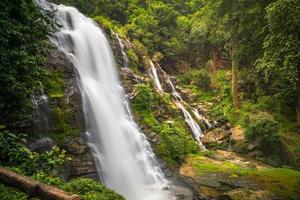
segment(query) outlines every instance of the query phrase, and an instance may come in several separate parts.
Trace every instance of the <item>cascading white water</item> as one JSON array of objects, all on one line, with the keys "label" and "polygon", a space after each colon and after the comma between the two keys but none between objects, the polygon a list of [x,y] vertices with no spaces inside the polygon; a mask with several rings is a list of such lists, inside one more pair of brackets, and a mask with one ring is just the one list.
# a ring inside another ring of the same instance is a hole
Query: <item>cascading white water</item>
[{"label": "cascading white water", "polygon": [[119,81],[112,52],[109,44],[100,28],[97,27],[93,21],[85,17],[74,8],[61,5],[56,7],[57,11],[57,18],[62,26],[60,30],[56,35],[53,40],[70,58],[78,71],[83,99],[83,104],[85,115],[87,134],[87,139],[95,157],[97,166],[101,180],[109,187],[124,195],[129,200],[168,200],[175,199],[175,195],[169,190],[164,190],[168,184],[157,162],[154,154],[148,142],[132,119],[124,93]]},{"label": "cascading white water", "polygon": [[[202,143],[201,138],[203,137],[203,133],[200,127],[197,123],[193,118],[192,116],[184,106],[183,103],[185,103],[180,95],[177,91],[171,80],[170,76],[158,65],[159,69],[163,74],[165,79],[166,79],[172,90],[172,96],[177,100],[173,102],[176,104],[176,105],[182,112],[186,122],[191,130],[196,141],[198,142],[199,146],[202,150],[206,150],[205,146]],[[155,66],[151,60],[150,61],[151,69],[152,73],[152,77],[158,90],[162,92],[164,92],[163,88],[161,86],[160,80],[159,80]],[[200,115],[198,111],[199,117]]]},{"label": "cascading white water", "polygon": [[203,137],[203,133],[200,127],[192,117],[191,115],[181,103],[177,101],[177,102],[174,103],[176,104],[178,108],[180,108],[184,116],[186,122],[189,126],[194,136],[194,137],[197,141],[199,145],[199,146],[202,150],[206,150],[205,146],[202,143],[201,138]]},{"label": "cascading white water", "polygon": [[129,60],[127,55],[125,51],[125,46],[119,35],[116,33],[113,34],[116,36],[116,37],[118,41],[121,51],[123,59],[123,67],[126,67],[124,68],[128,67]]},{"label": "cascading white water", "polygon": [[150,60],[149,59],[150,65],[150,73],[151,71],[150,75],[153,80],[155,84],[155,85],[160,92],[163,92],[163,89],[161,85],[160,81],[158,77],[157,70],[152,61]]},{"label": "cascading white water", "polygon": [[198,109],[194,108],[192,111],[197,119],[203,122],[207,129],[208,128],[212,128],[212,126],[210,122],[202,115],[199,113]]}]

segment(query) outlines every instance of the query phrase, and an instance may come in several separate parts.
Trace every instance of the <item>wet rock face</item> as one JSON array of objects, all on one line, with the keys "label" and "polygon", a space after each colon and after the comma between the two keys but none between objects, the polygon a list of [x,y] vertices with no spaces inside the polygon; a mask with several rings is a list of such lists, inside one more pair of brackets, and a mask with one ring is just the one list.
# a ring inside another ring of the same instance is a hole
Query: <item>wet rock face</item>
[{"label": "wet rock face", "polygon": [[[59,133],[63,135],[62,141],[56,141],[60,147],[66,151],[66,154],[72,159],[65,162],[64,176],[66,180],[70,180],[72,178],[84,176],[85,177],[89,177],[97,180],[96,168],[94,164],[92,155],[90,152],[88,147],[85,142],[81,137],[80,133],[83,133],[85,129],[84,116],[82,105],[81,93],[78,85],[77,74],[77,70],[64,54],[64,53],[56,49],[54,49],[48,56],[47,62],[45,63],[45,67],[52,72],[58,72],[63,76],[65,93],[61,96],[49,97],[49,101],[48,105],[50,110],[49,115],[49,136],[55,136],[55,129],[59,123],[63,122],[68,128],[70,132],[78,131],[78,134],[65,135],[65,133]],[[50,148],[49,140],[53,141],[53,140],[49,139],[43,139],[36,142],[31,145],[33,149],[37,149],[39,151],[43,151]]]},{"label": "wet rock face", "polygon": [[39,153],[43,153],[47,151],[50,151],[54,146],[54,141],[48,137],[44,138],[36,140],[33,142],[29,144],[29,149],[32,151]]},{"label": "wet rock face", "polygon": [[88,147],[85,143],[81,138],[73,138],[65,141],[65,142],[62,146],[66,151],[67,155],[69,155],[71,159],[65,163],[65,172],[66,170],[65,178],[68,180],[78,177],[88,177],[96,180],[98,179],[97,174],[97,172],[94,164],[92,155],[91,154]]}]

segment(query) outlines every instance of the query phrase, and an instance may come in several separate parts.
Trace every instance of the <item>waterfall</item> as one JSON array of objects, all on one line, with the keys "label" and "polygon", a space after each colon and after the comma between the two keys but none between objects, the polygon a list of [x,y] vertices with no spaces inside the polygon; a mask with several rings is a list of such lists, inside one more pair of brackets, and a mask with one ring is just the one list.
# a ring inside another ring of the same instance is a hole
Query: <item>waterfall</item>
[{"label": "waterfall", "polygon": [[[57,11],[56,17],[62,26],[59,32],[51,39],[69,58],[72,61],[78,72],[78,80],[82,94],[83,106],[86,123],[86,138],[94,156],[101,181],[107,186],[124,195],[127,200],[172,200],[176,198],[175,194],[178,189],[167,181],[159,166],[151,147],[146,138],[132,119],[131,113],[118,77],[114,59],[110,46],[102,30],[91,20],[85,17],[74,8],[61,5],[57,6],[53,5]],[[181,189],[180,192],[185,193],[191,197],[191,193]]]},{"label": "waterfall", "polygon": [[191,115],[182,104],[183,103],[177,102],[175,102],[175,103],[179,109],[180,108],[184,116],[186,122],[189,126],[194,136],[194,137],[197,141],[199,145],[199,146],[202,150],[206,150],[205,146],[202,143],[201,139],[203,135],[203,133],[200,127],[192,117]]},{"label": "waterfall", "polygon": [[207,129],[210,128],[212,128],[212,126],[210,122],[202,115],[201,116],[198,110],[199,109],[194,108],[192,111],[197,119],[203,122]]},{"label": "waterfall", "polygon": [[125,51],[125,46],[123,42],[118,34],[113,32],[113,33],[116,37],[118,41],[121,51],[123,59],[123,67],[126,68],[128,67],[129,60],[126,52]]},{"label": "waterfall", "polygon": [[[192,132],[195,139],[198,142],[199,146],[202,150],[206,150],[205,146],[202,144],[201,139],[203,137],[203,133],[200,126],[197,123],[193,118],[189,111],[187,110],[183,104],[184,102],[181,96],[177,91],[171,80],[170,76],[158,65],[159,70],[161,71],[166,81],[170,86],[172,90],[172,94],[175,100],[174,102],[175,104],[182,112],[186,122]],[[151,71],[152,72],[151,76],[156,86],[159,91],[164,92],[163,88],[161,86],[160,81],[158,78],[157,70],[155,66],[151,60],[150,59]],[[198,116],[204,121],[209,123],[207,119],[200,115],[198,111],[197,112]]]},{"label": "waterfall", "polygon": [[151,60],[149,60],[150,64],[150,76],[153,80],[155,84],[155,85],[160,92],[164,92],[163,91],[160,81],[158,77],[157,70],[155,66]]},{"label": "waterfall", "polygon": [[40,81],[39,83],[39,89],[38,94],[34,95],[31,96],[31,98],[33,109],[33,120],[35,128],[35,130],[39,136],[40,138],[45,137],[46,137],[49,131],[49,127],[48,112],[48,99],[47,95],[45,95],[42,83]]}]

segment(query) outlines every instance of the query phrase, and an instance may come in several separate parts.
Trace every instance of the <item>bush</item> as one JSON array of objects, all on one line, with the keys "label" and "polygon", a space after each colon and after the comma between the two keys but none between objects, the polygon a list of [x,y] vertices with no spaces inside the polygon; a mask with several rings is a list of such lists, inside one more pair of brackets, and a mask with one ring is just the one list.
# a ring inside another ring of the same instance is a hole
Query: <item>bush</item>
[{"label": "bush", "polygon": [[6,187],[6,186],[0,183],[0,194],[1,200],[26,200],[27,198],[26,194],[14,189],[10,187]]},{"label": "bush", "polygon": [[201,70],[192,70],[187,73],[184,74],[179,77],[180,81],[185,85],[195,85],[206,91],[210,89],[210,86],[211,82],[210,77],[207,71],[203,69]]},{"label": "bush", "polygon": [[152,107],[154,106],[154,102],[155,98],[151,90],[151,88],[149,85],[143,84],[137,84],[135,87],[137,94],[133,100],[133,108],[134,110],[143,112],[147,111],[151,111]]},{"label": "bush", "polygon": [[274,120],[273,116],[265,112],[258,112],[260,113],[256,113],[252,114],[244,119],[244,124],[246,136],[247,139],[254,142],[257,142],[261,149],[266,153],[271,153],[275,148],[279,146],[280,142],[278,132],[278,122]]},{"label": "bush", "polygon": [[163,124],[161,127],[160,133],[162,141],[166,144],[166,149],[169,153],[170,157],[175,161],[181,161],[186,155],[194,153],[197,153],[199,148],[195,141],[190,137],[186,135],[178,130],[178,126],[177,128],[175,123],[175,125],[166,124]]},{"label": "bush", "polygon": [[124,198],[120,195],[111,190],[106,188],[106,187],[99,183],[87,178],[78,178],[80,179],[75,179],[65,184],[62,188],[63,190],[80,195],[86,200],[100,200],[98,199],[105,200],[124,200]]},{"label": "bush", "polygon": [[31,151],[24,145],[26,142],[26,135],[21,134],[17,135],[11,133],[7,131],[2,131],[0,134],[0,160],[5,164],[9,166],[17,166],[18,170],[19,171],[27,175],[31,175],[39,171],[44,171],[42,172],[57,174],[63,166],[65,159],[65,152],[60,150],[58,147],[54,147],[51,151],[41,154],[36,153]]}]

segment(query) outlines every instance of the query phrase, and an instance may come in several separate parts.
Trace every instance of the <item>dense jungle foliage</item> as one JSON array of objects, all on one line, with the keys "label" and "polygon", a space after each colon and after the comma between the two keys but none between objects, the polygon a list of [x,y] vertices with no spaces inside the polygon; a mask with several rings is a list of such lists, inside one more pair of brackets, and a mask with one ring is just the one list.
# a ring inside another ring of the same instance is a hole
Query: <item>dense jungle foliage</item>
[{"label": "dense jungle foliage", "polygon": [[[149,1],[131,0],[114,1],[108,0],[97,0],[75,1],[57,0],[53,2],[74,5],[80,10],[91,16],[103,26],[116,32],[132,41],[134,52],[130,48],[127,53],[131,62],[130,67],[138,72],[141,68],[140,64],[145,59],[145,55],[160,64],[166,71],[174,75],[179,74],[180,85],[192,89],[199,97],[199,102],[217,100],[212,114],[216,119],[234,124],[240,124],[245,128],[249,139],[260,144],[267,154],[271,154],[283,143],[287,144],[299,137],[300,111],[300,57],[299,50],[300,44],[299,35],[300,3],[296,0],[225,0],[192,0],[188,1],[162,0]],[[291,151],[299,150],[294,143],[291,147]]]},{"label": "dense jungle foliage", "polygon": [[[51,0],[54,3],[74,6],[88,16],[92,18],[107,30],[111,29],[123,38],[131,41],[133,48],[127,50],[131,69],[139,74],[145,63],[146,58],[150,58],[178,79],[178,86],[191,89],[199,102],[215,102],[211,114],[214,119],[221,122],[242,126],[245,130],[247,140],[256,143],[263,152],[267,163],[274,166],[291,165],[299,168],[300,164],[300,40],[300,0]],[[41,84],[46,85],[54,97],[63,93],[60,88],[62,80],[59,75],[48,71],[43,67],[48,52],[51,48],[48,37],[57,29],[51,12],[42,12],[33,0],[0,0],[0,159],[1,165],[45,183],[61,188],[67,191],[81,194],[86,199],[124,199],[100,184],[89,179],[76,179],[66,184],[60,177],[62,167],[67,157],[58,147],[44,154],[32,153],[26,146],[26,138],[34,137],[33,131],[29,128],[32,121],[32,107],[31,96],[40,91]],[[137,84],[138,97],[132,101],[132,109],[141,115],[139,120],[152,131],[158,133],[159,144],[154,150],[158,155],[166,160],[167,164],[174,165],[182,162],[186,155],[200,153],[191,136],[187,136],[183,118],[171,109],[169,99],[155,95],[148,84]],[[155,113],[151,110],[162,105],[166,105],[174,124],[166,123],[161,124],[158,118],[160,113]],[[6,199],[26,199],[24,194],[0,184],[0,194]],[[65,126],[64,122],[55,137],[64,138]],[[283,160],[286,152],[293,155],[293,163]],[[241,153],[248,151],[242,145],[234,151]]]}]

